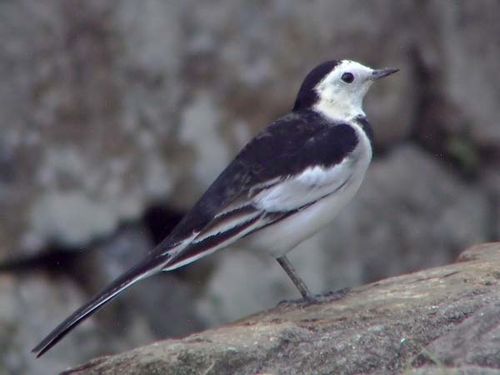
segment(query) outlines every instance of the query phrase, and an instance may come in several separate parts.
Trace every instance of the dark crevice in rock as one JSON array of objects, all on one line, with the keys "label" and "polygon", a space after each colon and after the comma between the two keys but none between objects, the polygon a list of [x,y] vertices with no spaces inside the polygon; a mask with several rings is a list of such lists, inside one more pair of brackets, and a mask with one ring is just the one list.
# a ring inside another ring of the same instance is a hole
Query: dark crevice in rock
[{"label": "dark crevice in rock", "polygon": [[48,245],[43,249],[37,252],[33,255],[27,255],[5,260],[0,265],[0,272],[14,272],[18,273],[31,272],[37,270],[49,271],[54,274],[67,274],[69,269],[74,269],[76,264],[80,259],[82,257],[88,255],[83,251],[67,246],[57,245]]},{"label": "dark crevice in rock", "polygon": [[152,241],[155,245],[161,242],[173,229],[180,221],[185,213],[172,208],[164,204],[158,203],[157,204],[153,204],[146,208],[144,212],[141,220],[149,232],[151,236]]},{"label": "dark crevice in rock", "polygon": [[444,163],[451,169],[459,173],[462,178],[469,181],[475,181],[479,176],[480,167],[483,162],[486,150],[482,150],[479,145],[475,144],[470,135],[470,124],[464,121],[464,115],[461,111],[448,97],[443,91],[444,84],[442,72],[436,67],[428,64],[417,47],[411,49],[413,74],[418,85],[414,88],[416,92],[417,114],[414,120],[410,137],[413,140],[434,157]]},{"label": "dark crevice in rock", "polygon": [[50,243],[35,253],[5,260],[0,265],[0,272],[13,272],[17,273],[26,272],[32,272],[36,270],[42,270],[54,275],[69,275],[78,279],[78,275],[82,273],[82,262],[92,257],[98,247],[104,246],[113,240],[117,232],[129,226],[138,225],[143,225],[148,232],[153,244],[157,244],[170,233],[170,232],[181,219],[184,213],[162,204],[153,204],[146,208],[142,217],[136,222],[123,223],[117,230],[102,238],[92,240],[77,247],[73,246],[56,243]]},{"label": "dark crevice in rock", "polygon": [[485,233],[486,241],[491,242],[497,241],[500,236],[500,209],[497,208],[500,207],[500,196],[497,192],[487,191],[485,195],[490,204],[488,206],[488,217],[489,219],[486,224]]}]

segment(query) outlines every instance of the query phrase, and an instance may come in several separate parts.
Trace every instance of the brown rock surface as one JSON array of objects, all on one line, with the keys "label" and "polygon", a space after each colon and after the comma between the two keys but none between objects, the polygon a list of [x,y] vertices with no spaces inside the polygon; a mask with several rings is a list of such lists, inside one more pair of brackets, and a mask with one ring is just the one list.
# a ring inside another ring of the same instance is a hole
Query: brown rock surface
[{"label": "brown rock surface", "polygon": [[65,373],[68,374],[213,374],[397,374],[401,373],[430,374],[442,373],[448,368],[453,369],[452,373],[497,374],[500,368],[500,243],[490,243],[474,247],[464,252],[457,263],[388,279],[353,289],[344,298],[334,301],[326,299],[322,303],[306,305],[291,303],[285,304],[226,326],[192,335],[182,339],[168,340],[113,356],[99,358]]}]

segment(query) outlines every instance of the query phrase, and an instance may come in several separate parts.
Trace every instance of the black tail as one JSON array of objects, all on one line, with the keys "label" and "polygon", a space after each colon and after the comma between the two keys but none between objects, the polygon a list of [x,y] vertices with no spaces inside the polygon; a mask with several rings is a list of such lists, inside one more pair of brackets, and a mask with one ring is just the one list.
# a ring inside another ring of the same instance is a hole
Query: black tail
[{"label": "black tail", "polygon": [[32,350],[38,358],[55,345],[74,328],[92,314],[124,290],[138,281],[160,271],[163,265],[167,260],[165,255],[157,257],[150,257],[145,260],[131,269],[111,283],[111,284],[87,303],[81,307],[59,325]]}]

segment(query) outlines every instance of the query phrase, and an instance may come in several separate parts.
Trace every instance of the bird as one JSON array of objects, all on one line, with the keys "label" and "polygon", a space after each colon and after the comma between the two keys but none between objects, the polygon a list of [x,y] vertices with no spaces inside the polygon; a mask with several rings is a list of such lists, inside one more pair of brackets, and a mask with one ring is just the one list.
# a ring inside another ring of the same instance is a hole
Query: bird
[{"label": "bird", "polygon": [[79,324],[133,284],[160,272],[177,269],[237,242],[244,247],[265,249],[277,260],[305,300],[314,300],[314,296],[286,256],[289,251],[330,223],[358,191],[372,158],[373,130],[363,109],[363,100],[372,83],[399,71],[395,68],[373,69],[358,62],[344,59],[326,61],[313,68],[306,76],[300,87],[292,110],[263,129],[244,147],[215,180],[169,235],[148,253],[143,260],[119,277],[50,332],[32,351],[39,357],[49,350]]}]

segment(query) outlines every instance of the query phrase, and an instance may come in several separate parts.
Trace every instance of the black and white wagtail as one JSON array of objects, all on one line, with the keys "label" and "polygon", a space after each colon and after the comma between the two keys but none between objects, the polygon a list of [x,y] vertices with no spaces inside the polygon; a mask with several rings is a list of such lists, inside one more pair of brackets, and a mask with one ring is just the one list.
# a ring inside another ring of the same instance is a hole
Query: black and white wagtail
[{"label": "black and white wagtail", "polygon": [[53,330],[33,351],[39,357],[52,347],[82,321],[131,285],[161,271],[169,271],[185,265],[241,240],[243,245],[267,249],[277,260],[306,299],[313,297],[286,257],[286,253],[330,222],[344,205],[350,201],[360,186],[372,157],[373,132],[362,108],[363,98],[374,81],[394,73],[399,69],[375,70],[351,60],[332,60],[319,65],[308,74],[301,86],[292,111],[271,124],[250,141],[219,176],[167,238],[151,251],[144,260],[117,279]]}]

